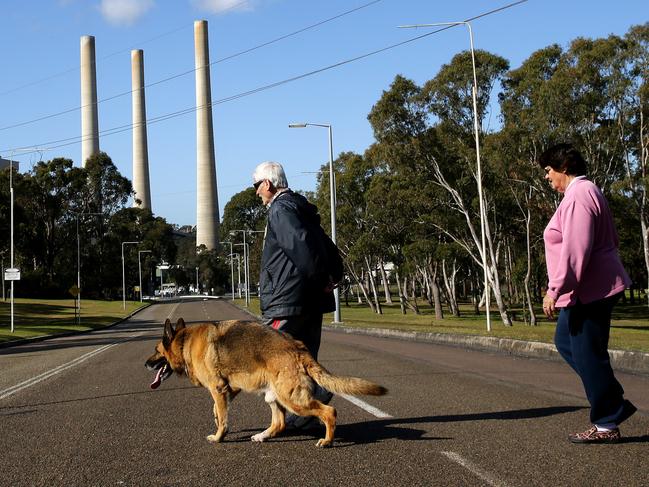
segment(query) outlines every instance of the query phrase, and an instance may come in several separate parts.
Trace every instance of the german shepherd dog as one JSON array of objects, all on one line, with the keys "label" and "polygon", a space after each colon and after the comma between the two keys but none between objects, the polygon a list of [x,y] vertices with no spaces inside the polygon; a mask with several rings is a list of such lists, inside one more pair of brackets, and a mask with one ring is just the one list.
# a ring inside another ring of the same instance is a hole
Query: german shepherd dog
[{"label": "german shepherd dog", "polygon": [[215,433],[206,437],[209,442],[221,442],[228,429],[228,403],[241,391],[262,393],[272,412],[272,423],[266,430],[251,437],[253,442],[262,442],[279,434],[285,429],[285,411],[289,410],[300,416],[316,416],[326,427],[325,437],[317,441],[316,447],[329,447],[333,442],[336,418],[336,409],[317,400],[313,396],[315,382],[331,392],[347,394],[383,395],[387,393],[386,388],[361,378],[336,376],[331,374],[315,361],[301,341],[295,340],[287,334],[258,323],[232,320],[213,323],[202,323],[186,327],[181,317],[174,328],[168,318],[164,325],[163,339],[155,346],[155,352],[145,363],[146,368],[157,371],[150,388],[155,389],[174,372],[180,375],[186,375],[194,384],[208,389],[214,400]]}]

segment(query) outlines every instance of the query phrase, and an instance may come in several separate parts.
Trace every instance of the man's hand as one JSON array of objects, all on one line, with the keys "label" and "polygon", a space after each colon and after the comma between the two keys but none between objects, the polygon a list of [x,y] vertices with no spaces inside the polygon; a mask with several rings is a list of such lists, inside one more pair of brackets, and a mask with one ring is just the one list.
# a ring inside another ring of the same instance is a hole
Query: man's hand
[{"label": "man's hand", "polygon": [[338,283],[334,283],[331,277],[329,277],[329,280],[327,285],[324,289],[325,294],[326,293],[330,293],[333,292],[334,289],[338,287]]},{"label": "man's hand", "polygon": [[543,310],[546,316],[550,319],[554,319],[555,305],[555,301],[553,298],[546,294],[543,300]]}]

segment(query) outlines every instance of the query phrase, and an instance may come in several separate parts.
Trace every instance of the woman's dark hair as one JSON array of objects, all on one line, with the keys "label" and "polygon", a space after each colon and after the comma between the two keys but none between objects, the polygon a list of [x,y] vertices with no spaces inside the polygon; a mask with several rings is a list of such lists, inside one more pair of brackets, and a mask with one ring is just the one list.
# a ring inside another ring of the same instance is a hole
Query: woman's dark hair
[{"label": "woman's dark hair", "polygon": [[542,153],[537,163],[543,168],[548,166],[556,171],[563,172],[572,176],[578,176],[585,175],[587,170],[587,164],[578,150],[568,143],[561,143],[551,147]]}]

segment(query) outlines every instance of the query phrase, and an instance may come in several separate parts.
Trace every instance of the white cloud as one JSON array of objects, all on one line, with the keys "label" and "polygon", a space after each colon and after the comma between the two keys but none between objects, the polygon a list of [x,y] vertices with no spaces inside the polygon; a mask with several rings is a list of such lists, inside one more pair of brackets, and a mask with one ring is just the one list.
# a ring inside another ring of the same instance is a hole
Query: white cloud
[{"label": "white cloud", "polygon": [[191,0],[194,7],[200,10],[206,11],[214,14],[237,10],[252,10],[252,0]]},{"label": "white cloud", "polygon": [[154,6],[154,0],[101,0],[100,9],[102,14],[110,24],[123,25],[128,25],[132,24],[145,14],[149,10]]}]

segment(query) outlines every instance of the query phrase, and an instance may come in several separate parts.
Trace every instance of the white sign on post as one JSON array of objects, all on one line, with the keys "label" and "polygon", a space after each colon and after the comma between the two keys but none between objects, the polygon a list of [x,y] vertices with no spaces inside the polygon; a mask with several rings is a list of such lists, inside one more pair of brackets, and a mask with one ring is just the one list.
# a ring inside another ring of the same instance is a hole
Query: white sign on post
[{"label": "white sign on post", "polygon": [[17,268],[6,268],[5,271],[4,279],[7,281],[15,281],[20,280],[20,270]]}]

